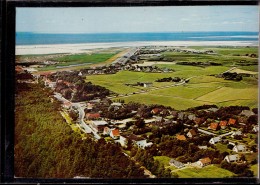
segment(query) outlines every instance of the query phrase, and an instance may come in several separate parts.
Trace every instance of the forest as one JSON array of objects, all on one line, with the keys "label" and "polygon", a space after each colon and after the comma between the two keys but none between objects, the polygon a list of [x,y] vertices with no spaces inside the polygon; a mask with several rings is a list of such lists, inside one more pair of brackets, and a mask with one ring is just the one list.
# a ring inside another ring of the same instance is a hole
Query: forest
[{"label": "forest", "polygon": [[106,143],[104,139],[94,141],[89,137],[83,140],[80,135],[72,131],[59,113],[60,107],[60,103],[49,97],[53,93],[48,89],[44,88],[38,84],[20,83],[16,83],[15,104],[15,162],[15,177],[54,178],[72,178],[76,176],[80,176],[94,178],[145,178],[143,170],[133,161],[122,153],[121,149],[118,145],[110,143]]}]

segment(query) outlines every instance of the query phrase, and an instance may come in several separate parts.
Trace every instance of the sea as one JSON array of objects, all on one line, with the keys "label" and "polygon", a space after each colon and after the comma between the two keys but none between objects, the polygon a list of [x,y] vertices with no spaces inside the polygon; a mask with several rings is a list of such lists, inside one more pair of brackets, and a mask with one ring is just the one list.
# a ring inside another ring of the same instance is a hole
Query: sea
[{"label": "sea", "polygon": [[78,34],[57,34],[25,32],[16,32],[16,45],[28,45],[61,44],[70,44],[93,43],[100,43],[123,42],[150,41],[258,41],[259,35],[258,37],[258,32],[180,32],[146,33],[100,33]]}]

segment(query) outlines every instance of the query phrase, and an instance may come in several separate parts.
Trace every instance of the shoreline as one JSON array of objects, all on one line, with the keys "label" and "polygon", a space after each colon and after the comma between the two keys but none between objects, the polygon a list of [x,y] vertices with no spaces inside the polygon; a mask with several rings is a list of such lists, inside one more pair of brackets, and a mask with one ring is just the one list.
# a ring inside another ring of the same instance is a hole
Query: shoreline
[{"label": "shoreline", "polygon": [[153,46],[169,46],[180,47],[185,46],[183,47],[192,46],[258,46],[258,41],[138,41],[136,42],[121,42],[99,43],[91,43],[69,44],[59,44],[37,45],[20,45],[16,46],[15,51],[16,55],[27,55],[50,54],[60,54],[65,53],[72,54],[83,53],[87,53],[91,51],[89,50],[99,49],[103,48],[103,49],[115,47],[126,47],[126,48],[130,47]]}]

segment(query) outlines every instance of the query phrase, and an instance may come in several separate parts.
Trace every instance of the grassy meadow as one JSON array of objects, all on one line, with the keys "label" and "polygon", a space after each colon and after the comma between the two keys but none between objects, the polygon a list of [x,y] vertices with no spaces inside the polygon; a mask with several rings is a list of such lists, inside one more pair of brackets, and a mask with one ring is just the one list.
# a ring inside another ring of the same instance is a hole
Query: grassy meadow
[{"label": "grassy meadow", "polygon": [[[211,61],[222,64],[219,66],[211,66],[203,67],[190,65],[166,64],[156,64],[157,67],[164,68],[173,69],[175,72],[167,73],[152,73],[125,71],[121,71],[116,74],[108,75],[97,75],[87,76],[86,80],[98,85],[103,86],[120,95],[112,100],[122,99],[126,102],[131,102],[131,101],[149,104],[161,104],[166,106],[170,106],[178,110],[182,110],[188,108],[205,104],[215,104],[218,106],[224,106],[239,105],[248,106],[251,108],[258,106],[258,81],[256,76],[243,77],[243,81],[233,81],[215,77],[214,75],[222,73],[230,69],[235,65],[237,69],[253,72],[258,72],[256,63],[258,59],[247,55],[257,54],[257,47],[206,47],[198,47],[188,47],[192,49],[207,50],[212,50],[217,54],[198,54],[190,53],[168,52],[161,53],[163,56],[177,62],[179,61],[194,62],[198,61],[203,62]],[[165,87],[174,84],[174,82],[154,82],[158,79],[167,77],[179,77],[184,79],[191,78],[188,83],[178,86]],[[139,82],[152,82],[154,86],[145,88],[140,86],[126,86],[125,84],[129,83],[133,84]],[[139,93],[144,90],[146,92]],[[243,61],[243,64],[239,64]],[[246,62],[247,66],[244,65]]]}]

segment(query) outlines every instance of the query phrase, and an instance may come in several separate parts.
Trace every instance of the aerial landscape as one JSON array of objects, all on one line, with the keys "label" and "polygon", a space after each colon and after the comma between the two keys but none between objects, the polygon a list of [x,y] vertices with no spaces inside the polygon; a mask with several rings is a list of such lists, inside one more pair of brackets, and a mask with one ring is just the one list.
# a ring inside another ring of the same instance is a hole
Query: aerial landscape
[{"label": "aerial landscape", "polygon": [[[15,101],[15,159],[14,163],[15,177],[36,178],[70,178],[81,179],[98,178],[102,179],[187,178],[259,178],[259,173],[258,73],[258,6],[197,7],[140,7],[50,8],[17,8],[16,16]],[[102,15],[104,19],[92,19],[98,15]]]}]

